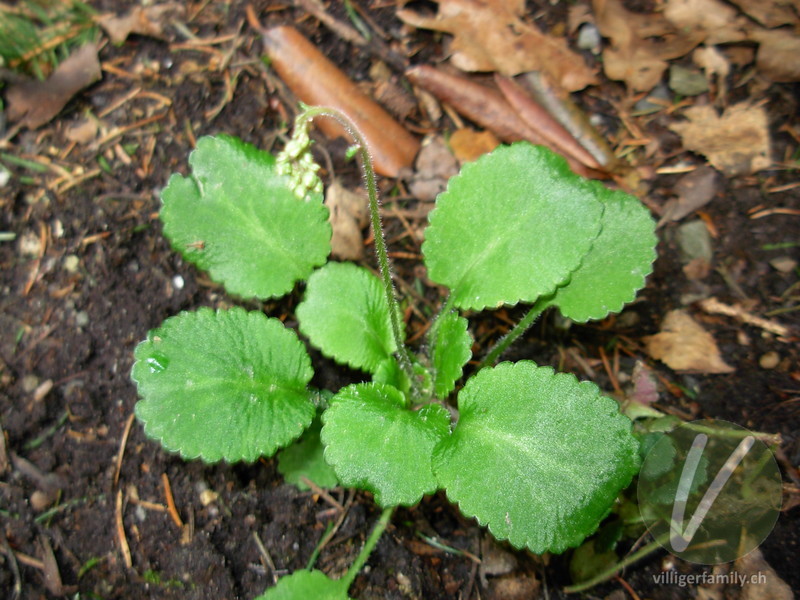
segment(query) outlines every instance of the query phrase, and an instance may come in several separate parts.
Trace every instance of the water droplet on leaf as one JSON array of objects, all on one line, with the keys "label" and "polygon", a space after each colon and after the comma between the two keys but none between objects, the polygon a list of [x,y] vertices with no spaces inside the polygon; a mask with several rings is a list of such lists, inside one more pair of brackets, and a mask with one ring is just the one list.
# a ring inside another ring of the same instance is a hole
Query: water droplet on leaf
[{"label": "water droplet on leaf", "polygon": [[144,360],[149,367],[151,373],[160,373],[164,371],[168,367],[169,363],[169,359],[164,355],[160,353],[155,353],[151,356]]}]

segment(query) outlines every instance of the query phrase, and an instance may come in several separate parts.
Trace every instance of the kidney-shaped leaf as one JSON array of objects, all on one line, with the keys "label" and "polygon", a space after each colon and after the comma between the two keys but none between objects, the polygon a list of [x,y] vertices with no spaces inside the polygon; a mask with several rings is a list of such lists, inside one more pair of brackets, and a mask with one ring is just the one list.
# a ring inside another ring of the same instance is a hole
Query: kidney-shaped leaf
[{"label": "kidney-shaped leaf", "polygon": [[307,278],[314,267],[324,264],[330,251],[331,228],[328,222],[329,212],[318,195],[305,202],[294,195],[285,178],[276,173],[275,160],[271,155],[239,140],[226,136],[202,137],[188,159],[193,171],[191,177],[172,176],[162,194],[161,218],[164,223],[164,233],[185,258],[209,273],[212,279],[223,284],[229,292],[244,297],[266,298],[284,295],[292,289],[296,281]]},{"label": "kidney-shaped leaf", "polygon": [[437,398],[446,398],[455,387],[455,383],[461,376],[463,367],[472,356],[471,349],[472,339],[468,331],[468,320],[453,312],[439,316],[439,321],[436,325],[435,338],[432,342],[431,360],[434,374],[434,390]]},{"label": "kidney-shaped leaf", "polygon": [[325,460],[332,465],[342,485],[370,490],[375,494],[375,501],[383,507],[415,504],[426,494],[433,493],[439,487],[431,469],[431,454],[435,445],[449,433],[450,416],[448,410],[437,404],[430,404],[415,412],[405,407],[405,399],[401,392],[388,385],[371,383],[351,385],[340,391],[331,401],[331,405],[323,415],[322,441],[325,446]]},{"label": "kidney-shaped leaf", "polygon": [[269,589],[255,600],[349,600],[344,580],[332,580],[323,573],[315,570],[300,570],[280,579],[275,587]]},{"label": "kidney-shaped leaf", "polygon": [[601,395],[599,389],[590,382],[579,383],[573,375],[554,373],[553,369],[522,361],[484,369],[466,383],[458,396],[459,419],[452,435],[438,444],[433,457],[434,471],[450,500],[458,503],[462,512],[487,526],[496,538],[509,540],[516,548],[526,546],[535,553],[560,552],[579,543],[596,529],[622,488],[629,484],[638,466],[637,442],[631,432],[631,421],[619,413],[616,402]]},{"label": "kidney-shaped leaf", "polygon": [[558,306],[562,315],[579,322],[604,318],[609,312],[619,312],[626,303],[633,300],[638,290],[644,286],[645,278],[652,270],[652,264],[656,256],[655,248],[657,241],[655,234],[655,224],[648,211],[638,199],[623,192],[610,190],[599,182],[591,182],[598,197],[604,205],[601,231],[581,265],[572,275],[568,283],[559,289],[548,304]]},{"label": "kidney-shaped leaf", "polygon": [[195,312],[185,312],[168,319],[136,347],[132,375],[142,399],[136,404],[136,413],[149,437],[158,439],[167,450],[179,452],[185,458],[201,458],[206,461],[252,461],[263,455],[268,456],[298,437],[311,423],[316,411],[306,386],[313,374],[308,353],[294,332],[284,327],[280,320],[268,318],[261,312],[248,312],[240,308],[218,311],[202,308]]},{"label": "kidney-shaped leaf", "polygon": [[480,309],[521,302],[532,302],[553,292],[579,265],[599,231],[602,208],[587,180],[573,174],[564,159],[546,148],[521,142],[508,146],[504,146],[464,166],[460,174],[450,179],[447,190],[437,198],[436,207],[430,214],[423,247],[429,278],[451,288],[456,306],[466,309]]},{"label": "kidney-shaped leaf", "polygon": [[380,363],[392,356],[396,346],[392,331],[388,305],[381,281],[365,269],[350,263],[331,262],[313,273],[309,279],[304,299],[298,306],[296,312],[300,325],[300,331],[309,338],[310,342],[327,356],[356,368],[374,372]]}]

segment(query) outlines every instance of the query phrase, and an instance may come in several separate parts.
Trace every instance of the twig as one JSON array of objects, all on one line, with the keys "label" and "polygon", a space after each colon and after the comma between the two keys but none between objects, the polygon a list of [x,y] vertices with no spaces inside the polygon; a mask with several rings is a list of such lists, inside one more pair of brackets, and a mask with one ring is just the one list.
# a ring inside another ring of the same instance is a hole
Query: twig
[{"label": "twig", "polygon": [[175,505],[170,483],[166,473],[162,473],[162,480],[168,511],[173,521],[178,528],[182,529],[184,525]]},{"label": "twig", "polygon": [[124,428],[116,461],[113,483],[114,489],[118,484],[124,454],[129,434],[135,417],[134,413],[131,414],[127,420]]},{"label": "twig", "polygon": [[269,553],[260,538],[257,532],[253,530],[252,535],[263,561],[268,568],[269,568],[273,578],[273,583],[277,585],[278,577],[274,563]]},{"label": "twig", "polygon": [[329,14],[319,0],[295,0],[295,4],[299,6],[315,17],[338,36],[343,39],[358,46],[367,46],[367,41],[356,29],[345,23],[340,21]]},{"label": "twig", "polygon": [[332,527],[330,527],[322,537],[314,550],[307,564],[306,568],[309,569],[315,564],[317,558],[323,549],[330,541],[340,528],[349,511],[355,496],[355,491],[351,489],[346,500],[343,508],[340,512],[338,517]]},{"label": "twig", "polygon": [[614,390],[617,394],[622,394],[622,390],[619,384],[617,377],[615,373],[612,369],[605,351],[602,345],[599,349],[600,356],[605,370],[608,376]]},{"label": "twig", "polygon": [[325,490],[318,485],[306,476],[301,476],[300,480],[312,490],[316,494],[323,498],[330,504],[339,510],[343,510],[343,506]]},{"label": "twig", "polygon": [[168,115],[167,111],[151,116],[121,127],[116,127],[94,143],[93,146],[94,148],[102,146],[110,141],[119,137],[130,131],[141,128],[145,126],[157,122]]},{"label": "twig", "polygon": [[128,569],[132,569],[132,561],[130,549],[127,540],[124,528],[123,517],[123,499],[122,490],[118,490],[115,505],[115,521],[120,548],[123,558],[125,564]]},{"label": "twig", "polygon": [[614,579],[619,582],[628,593],[633,600],[641,600],[639,596],[627,582],[619,575],[615,575]]},{"label": "twig", "polygon": [[788,327],[776,322],[759,317],[739,307],[727,305],[719,302],[716,298],[712,297],[700,301],[699,305],[705,312],[713,314],[721,314],[727,316],[733,317],[744,323],[758,327],[781,337],[786,338],[792,333]]}]

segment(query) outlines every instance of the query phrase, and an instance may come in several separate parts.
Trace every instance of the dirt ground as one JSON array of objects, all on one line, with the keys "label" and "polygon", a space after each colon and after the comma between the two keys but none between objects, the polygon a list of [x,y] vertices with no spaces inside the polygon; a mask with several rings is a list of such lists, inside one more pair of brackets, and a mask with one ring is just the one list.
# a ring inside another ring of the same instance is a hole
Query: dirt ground
[{"label": "dirt ground", "polygon": [[[225,132],[269,150],[287,130],[287,110],[263,61],[260,36],[246,25],[244,2],[188,2],[185,23],[197,38],[223,40],[192,49],[178,29],[167,26],[163,38],[133,35],[120,45],[106,43],[100,51],[103,79],[76,95],[55,119],[34,131],[22,128],[0,146],[0,157],[12,178],[0,188],[0,231],[15,233],[14,240],[0,242],[0,424],[5,439],[0,457],[0,597],[254,599],[281,575],[304,567],[338,508],[313,492],[301,492],[283,482],[273,459],[246,465],[188,463],[162,450],[132,417],[137,395],[130,378],[134,346],[164,319],[183,310],[238,304],[222,288],[184,262],[161,234],[159,193],[172,172],[187,173],[187,155],[198,136]],[[735,318],[700,309],[697,300],[710,297],[798,331],[800,328],[798,267],[776,268],[799,258],[800,192],[796,166],[719,179],[714,199],[697,214],[662,227],[655,270],[638,299],[621,317],[565,330],[553,315],[546,315],[507,357],[531,359],[593,379],[602,389],[613,392],[612,376],[630,374],[637,359],[647,363],[661,381],[660,410],[686,418],[722,418],[757,431],[781,435],[777,456],[786,482],[785,509],[761,549],[766,561],[792,589],[799,589],[800,515],[795,503],[800,485],[800,366],[796,332],[781,336]],[[399,511],[351,590],[352,598],[564,598],[563,586],[569,584],[568,556],[537,557],[490,543],[475,522],[463,518],[441,493]],[[657,332],[668,311],[685,307],[714,337],[731,374],[682,374],[647,356],[642,339]],[[266,24],[293,23],[354,79],[369,83],[370,52],[359,52],[301,9],[280,2],[253,2],[258,17]],[[324,547],[316,567],[335,576],[345,571],[380,513],[367,493],[332,492],[348,511],[334,539]],[[396,275],[410,285],[424,280],[418,239],[403,234],[407,227],[422,231],[424,204],[404,193],[386,199],[387,237],[396,256]],[[669,559],[664,551],[627,568],[622,575],[588,592],[594,598],[699,598],[697,587],[658,586],[652,581]],[[797,83],[761,86],[776,158],[796,155],[798,129]],[[407,29],[394,17],[394,4],[361,1],[366,13],[392,35],[405,36],[410,64],[441,57],[441,36]],[[700,217],[713,235],[711,269],[703,276],[688,274],[679,251],[676,231],[684,223]],[[618,130],[616,109],[625,89],[605,79],[591,91],[575,95],[586,109],[601,115],[604,133]],[[640,121],[643,134],[662,141],[660,153],[700,166],[704,159],[681,148],[669,113]],[[489,577],[485,586],[476,561],[444,551],[424,541],[434,537],[448,546],[485,557],[491,548],[513,564]],[[472,316],[479,354],[518,311]],[[671,198],[682,173],[661,172],[650,179],[646,202],[655,211]],[[336,389],[360,376],[315,355],[317,385]],[[106,138],[75,144],[66,137],[87,112],[101,116]],[[331,153],[338,176],[347,183],[358,183],[358,170],[344,160],[342,143],[318,142]],[[299,292],[280,302],[243,304],[292,321]],[[565,12],[548,2],[531,2],[542,23],[561,23]],[[121,12],[136,3],[90,2],[99,11]],[[701,573],[709,569],[674,561],[680,572]],[[38,170],[2,157],[17,156],[44,167]],[[409,332],[425,326],[424,319],[411,313]],[[620,357],[613,369],[604,369],[604,354]],[[440,290],[427,286],[423,297],[437,302]],[[741,99],[753,91],[745,84],[731,91]],[[420,117],[416,108],[406,118],[412,130]],[[439,132],[453,129],[446,115],[438,123]],[[348,19],[337,2],[331,14]],[[232,59],[218,69],[220,57],[230,52]],[[384,178],[381,187],[388,192],[396,183]]]}]

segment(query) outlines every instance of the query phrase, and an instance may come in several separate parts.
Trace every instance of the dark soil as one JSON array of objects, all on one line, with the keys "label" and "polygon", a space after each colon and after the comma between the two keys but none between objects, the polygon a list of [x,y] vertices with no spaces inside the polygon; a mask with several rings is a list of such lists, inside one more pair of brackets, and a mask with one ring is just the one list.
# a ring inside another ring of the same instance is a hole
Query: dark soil
[{"label": "dark soil", "polygon": [[[133,422],[117,474],[117,458],[137,397],[129,377],[134,346],[165,318],[183,310],[237,303],[171,250],[158,222],[159,192],[173,171],[187,172],[186,158],[195,137],[224,132],[269,149],[285,126],[280,99],[260,63],[261,41],[245,25],[232,62],[239,76],[233,96],[216,117],[207,114],[223,100],[228,72],[215,70],[207,53],[177,49],[168,42],[135,35],[121,46],[105,45],[99,58],[108,66],[102,81],[75,97],[55,121],[37,131],[21,131],[2,152],[48,158],[67,170],[109,167],[64,192],[55,187],[55,175],[12,166],[13,178],[0,192],[0,230],[16,233],[16,242],[0,242],[0,415],[7,457],[0,466],[0,597],[253,599],[281,575],[304,567],[337,510],[318,495],[284,484],[273,459],[249,465],[205,465],[168,455]],[[783,442],[778,455],[787,485],[787,501],[796,500],[800,455],[800,372],[796,339],[785,340],[729,317],[703,313],[690,299],[711,296],[762,315],[798,304],[798,269],[783,274],[768,263],[779,256],[798,256],[800,217],[793,213],[751,218],[756,206],[800,209],[799,188],[769,192],[796,179],[797,171],[777,170],[725,181],[703,216],[716,230],[712,273],[696,282],[684,275],[671,224],[659,230],[661,241],[655,271],[638,301],[616,320],[563,330],[552,315],[545,316],[508,358],[529,358],[589,377],[565,350],[574,349],[593,369],[596,383],[610,392],[611,384],[600,359],[600,349],[622,348],[619,372],[630,374],[635,359],[646,360],[666,384],[658,408],[685,417],[727,419],[754,430],[780,434]],[[515,552],[516,568],[483,587],[474,561],[425,544],[420,534],[480,556],[484,532],[438,494],[398,513],[350,592],[354,598],[507,598],[560,597],[569,580],[566,556],[543,558]],[[737,370],[727,375],[680,375],[643,354],[640,338],[657,333],[664,314],[689,302],[687,308],[715,337],[725,360]],[[368,493],[358,492],[334,540],[324,548],[316,567],[337,577],[356,554],[379,514]],[[295,22],[356,80],[366,80],[371,57],[356,52],[303,12],[274,4],[272,12],[257,11],[264,21]],[[102,118],[109,129],[159,114],[160,118],[98,147],[69,144],[64,132],[88,110],[98,114],[137,87],[170,100],[140,93]],[[767,561],[793,589],[800,589],[797,562],[800,528],[798,508],[784,512],[762,550]],[[768,105],[776,157],[797,146],[784,126],[798,127],[795,88],[775,84]],[[691,598],[696,589],[653,585],[667,553],[661,552],[626,570],[622,577],[643,598]],[[201,38],[236,33],[244,18],[244,2],[209,3],[189,26]],[[319,359],[316,383],[335,390],[360,376]],[[507,325],[495,315],[472,316],[481,351]],[[386,221],[393,251],[421,252],[396,218]],[[662,175],[652,182],[648,204],[657,207],[666,202],[679,175]],[[342,161],[340,146],[320,140],[331,149],[339,177],[357,182],[355,167]],[[416,59],[441,55],[437,37],[417,32],[413,43],[424,47]],[[391,4],[368,13],[386,29],[400,35]],[[270,314],[291,319],[296,297],[262,306]],[[396,274],[411,284],[421,270],[412,260],[399,259]],[[586,102],[618,97],[621,89],[606,81]],[[623,585],[614,580],[591,591],[594,597],[617,596]],[[168,480],[183,528],[167,512],[164,482]],[[800,327],[800,310],[775,314],[774,319],[790,327]],[[132,566],[126,567],[116,516],[121,515]],[[777,366],[767,369],[758,362],[768,352],[778,353]],[[387,208],[416,208],[415,199],[387,201]],[[648,135],[672,135],[656,121],[650,121]],[[130,165],[115,150],[116,141],[130,149]],[[411,314],[409,331],[422,327],[425,320]],[[425,298],[436,303],[440,291],[428,286]],[[338,489],[332,494],[343,503],[350,492]],[[122,12],[116,2],[98,8]],[[702,158],[685,153],[685,159],[700,164]]]}]

